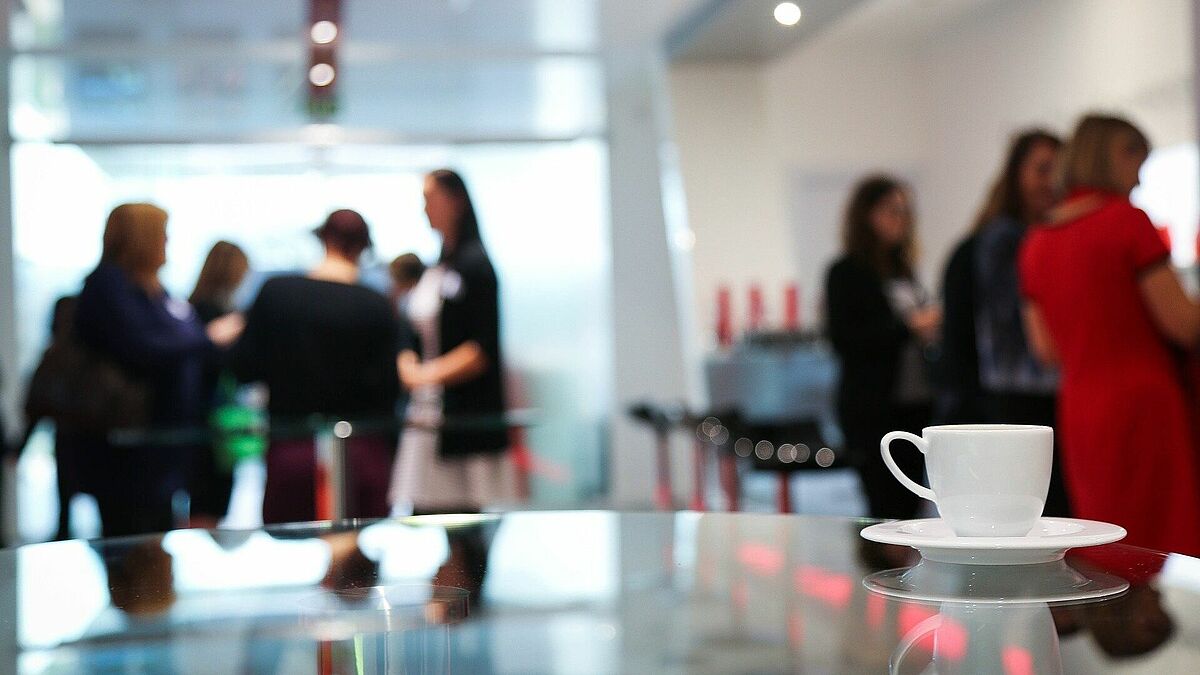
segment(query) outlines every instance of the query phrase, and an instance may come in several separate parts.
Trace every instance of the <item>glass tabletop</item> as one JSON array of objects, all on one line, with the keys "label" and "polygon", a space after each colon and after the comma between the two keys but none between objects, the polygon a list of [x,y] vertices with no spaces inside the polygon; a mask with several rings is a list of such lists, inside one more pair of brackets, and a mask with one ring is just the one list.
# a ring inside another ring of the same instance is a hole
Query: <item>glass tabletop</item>
[{"label": "glass tabletop", "polygon": [[38,544],[0,552],[0,672],[41,673],[1014,673],[1200,672],[1200,560],[1115,544],[1071,551],[1063,561],[1021,566],[954,565],[921,560],[913,549],[865,542],[858,533],[873,521],[764,514],[594,512],[532,512],[299,525],[256,531],[183,530],[150,537]]}]

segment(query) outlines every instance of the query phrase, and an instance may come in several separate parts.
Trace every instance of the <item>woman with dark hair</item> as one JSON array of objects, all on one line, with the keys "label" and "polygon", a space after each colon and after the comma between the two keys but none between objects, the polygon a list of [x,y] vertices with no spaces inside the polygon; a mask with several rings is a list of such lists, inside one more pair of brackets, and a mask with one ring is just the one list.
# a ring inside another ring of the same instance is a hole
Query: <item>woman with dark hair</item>
[{"label": "woman with dark hair", "polygon": [[[201,322],[205,324],[234,313],[233,296],[249,272],[249,261],[244,251],[234,243],[219,240],[212,247],[206,257],[189,300]],[[226,514],[232,492],[233,480],[232,467],[223,466],[217,459],[213,444],[196,448],[189,490],[191,501],[191,527],[215,527]],[[206,367],[202,381],[202,395],[206,405],[206,417],[218,403],[218,397],[228,397],[233,385],[226,376],[225,387],[221,387],[221,364],[214,361]]]},{"label": "woman with dark hair", "polygon": [[207,323],[215,319],[233,312],[233,296],[249,272],[249,261],[244,251],[237,245],[227,241],[218,241],[212,247],[206,257],[189,300],[202,322]]},{"label": "woman with dark hair", "polygon": [[401,352],[397,363],[402,382],[410,392],[409,427],[403,434],[391,489],[391,500],[401,512],[474,511],[511,496],[513,480],[505,456],[508,445],[507,431],[503,423],[504,401],[499,324],[498,281],[480,234],[475,211],[463,179],[453,171],[443,169],[427,174],[424,187],[425,209],[430,225],[442,237],[442,250],[438,264],[426,270],[410,295],[406,313],[421,346],[421,354],[412,349]]},{"label": "woman with dark hair", "polygon": [[[1013,138],[1003,166],[991,188],[969,236],[958,246],[947,265],[943,285],[945,319],[943,327],[941,369],[935,418],[941,423],[999,423],[1056,426],[1057,372],[1040,364],[1030,351],[1023,328],[1016,255],[1029,227],[1042,221],[1057,200],[1056,171],[1061,141],[1048,131],[1033,128]],[[1068,516],[1070,512],[1057,455],[1044,511],[1047,516]]]},{"label": "woman with dark hair", "polygon": [[247,315],[245,331],[230,354],[230,368],[240,381],[260,381],[268,386],[272,438],[267,451],[263,520],[267,524],[315,520],[318,516],[316,500],[316,460],[312,425],[350,421],[355,432],[346,442],[346,461],[349,484],[346,491],[347,517],[378,517],[387,516],[387,484],[396,434],[391,427],[398,390],[395,365],[400,336],[389,301],[382,295],[359,284],[359,258],[371,244],[367,223],[358,213],[345,209],[332,212],[315,233],[326,249],[323,261],[306,275],[279,276],[265,282]]},{"label": "woman with dark hair", "polygon": [[[241,326],[235,321],[220,321],[203,327],[188,304],[168,297],[157,276],[166,259],[166,211],[149,204],[123,204],[112,210],[104,230],[101,262],[86,280],[75,307],[75,332],[86,346],[150,387],[149,425],[152,431],[194,427],[202,423],[204,404],[200,399],[200,378],[205,359],[214,356],[214,345],[231,343]],[[191,448],[186,446],[165,447],[151,443],[113,445],[106,430],[95,429],[79,434],[80,452],[88,457],[82,489],[96,496],[105,537],[163,531],[173,528],[172,501],[175,492],[185,488]]]},{"label": "woman with dark hair", "polygon": [[[860,458],[859,473],[872,518],[913,518],[918,512],[920,500],[892,477],[878,452],[879,439],[890,430],[905,430],[918,434],[930,420],[930,394],[925,353],[938,336],[941,315],[913,274],[914,229],[908,192],[904,184],[889,176],[869,176],[854,188],[844,219],[844,253],[828,270],[825,289],[826,326],[841,365],[838,393],[838,417],[848,448]],[[896,453],[896,461],[911,475],[919,476],[923,469],[918,451]]]},{"label": "woman with dark hair", "polygon": [[1180,349],[1194,349],[1200,339],[1200,306],[1187,297],[1170,263],[1170,252],[1148,217],[1128,200],[1151,148],[1145,135],[1127,119],[1089,114],[1080,121],[1063,155],[1063,183],[1068,195],[1026,239],[1019,254],[1020,283],[1026,301],[1024,316],[1031,349],[1043,362],[1060,366],[1059,430],[1062,440],[1064,470],[1074,516],[1115,523],[1127,528],[1129,544],[1191,555],[1200,555],[1200,470],[1195,445],[1195,425],[1179,357]]}]

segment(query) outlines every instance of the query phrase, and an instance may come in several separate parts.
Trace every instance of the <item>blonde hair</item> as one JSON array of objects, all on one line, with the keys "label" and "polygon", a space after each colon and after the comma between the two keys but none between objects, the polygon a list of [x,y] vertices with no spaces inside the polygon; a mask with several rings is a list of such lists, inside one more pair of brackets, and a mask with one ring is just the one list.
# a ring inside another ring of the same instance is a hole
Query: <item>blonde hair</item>
[{"label": "blonde hair", "polygon": [[192,303],[206,301],[221,305],[226,304],[249,270],[249,260],[243,250],[235,244],[222,240],[213,245],[204,262],[194,289],[188,300]]},{"label": "blonde hair", "polygon": [[103,235],[102,262],[114,265],[122,270],[139,284],[149,289],[158,288],[157,265],[161,243],[165,238],[168,215],[165,210],[148,203],[127,203],[115,207],[108,217]]},{"label": "blonde hair", "polygon": [[1065,190],[1084,188],[1118,191],[1123,188],[1116,183],[1111,160],[1113,145],[1122,140],[1130,140],[1147,156],[1151,147],[1148,139],[1140,129],[1124,118],[1109,115],[1089,114],[1080,119],[1063,153],[1062,164],[1062,185]]}]

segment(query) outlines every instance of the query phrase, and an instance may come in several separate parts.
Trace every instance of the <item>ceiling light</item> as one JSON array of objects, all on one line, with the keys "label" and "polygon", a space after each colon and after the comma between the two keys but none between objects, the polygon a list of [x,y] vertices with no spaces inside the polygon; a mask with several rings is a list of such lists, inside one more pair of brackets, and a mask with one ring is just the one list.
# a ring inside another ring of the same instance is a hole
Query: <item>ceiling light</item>
[{"label": "ceiling light", "polygon": [[794,26],[801,20],[802,12],[800,7],[796,4],[792,2],[782,2],[777,5],[774,10],[774,17],[777,22],[785,26]]},{"label": "ceiling light", "polygon": [[328,44],[332,42],[336,39],[338,32],[337,26],[334,22],[326,20],[321,20],[312,25],[310,33],[312,41],[317,44]]},{"label": "ceiling light", "polygon": [[332,83],[335,77],[335,71],[332,65],[325,63],[318,63],[311,67],[309,73],[309,79],[312,84],[319,87],[323,87]]}]

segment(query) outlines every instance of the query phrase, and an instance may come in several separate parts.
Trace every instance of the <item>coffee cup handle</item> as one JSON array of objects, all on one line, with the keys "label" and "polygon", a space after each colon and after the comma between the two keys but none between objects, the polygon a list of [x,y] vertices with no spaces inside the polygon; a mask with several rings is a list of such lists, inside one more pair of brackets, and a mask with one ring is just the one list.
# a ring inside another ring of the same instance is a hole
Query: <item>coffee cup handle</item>
[{"label": "coffee cup handle", "polygon": [[897,439],[902,439],[910,441],[920,450],[923,455],[928,452],[928,444],[926,440],[909,432],[899,431],[894,431],[885,435],[880,443],[882,457],[887,467],[900,483],[918,496],[931,501],[936,501],[936,496],[932,490],[917,483],[908,477],[897,465],[891,455],[890,448],[891,442]]},{"label": "coffee cup handle", "polygon": [[936,614],[925,619],[912,628],[903,638],[889,661],[889,675],[895,675],[900,672],[901,666],[911,649],[920,639],[941,627],[943,622],[941,614]]}]

